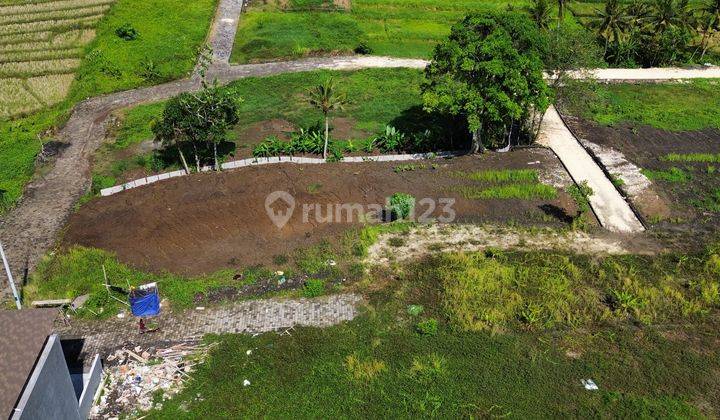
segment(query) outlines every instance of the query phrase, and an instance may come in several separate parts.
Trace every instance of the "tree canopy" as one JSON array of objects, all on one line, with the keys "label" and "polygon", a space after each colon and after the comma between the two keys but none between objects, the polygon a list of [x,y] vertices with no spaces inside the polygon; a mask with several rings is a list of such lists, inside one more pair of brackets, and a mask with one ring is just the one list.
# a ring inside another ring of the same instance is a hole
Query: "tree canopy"
[{"label": "tree canopy", "polygon": [[204,85],[201,91],[194,93],[183,93],[169,100],[166,105],[161,118],[154,123],[153,130],[156,141],[160,141],[166,146],[176,146],[185,170],[189,171],[185,158],[182,152],[182,148],[185,144],[192,149],[195,158],[196,170],[199,171],[201,165],[199,151],[212,145],[216,169],[220,168],[217,152],[217,145],[224,140],[226,131],[239,121],[238,110],[239,100],[229,91],[215,85],[211,86]]},{"label": "tree canopy", "polygon": [[496,146],[507,143],[507,138],[513,134],[513,127],[522,127],[530,118],[533,112],[544,112],[549,105],[552,94],[543,77],[543,63],[541,57],[546,49],[545,39],[533,22],[525,15],[511,12],[499,13],[490,12],[470,15],[452,27],[450,37],[436,47],[432,60],[425,71],[426,79],[422,86],[425,109],[464,117],[473,136],[471,152],[476,152],[484,146]]}]

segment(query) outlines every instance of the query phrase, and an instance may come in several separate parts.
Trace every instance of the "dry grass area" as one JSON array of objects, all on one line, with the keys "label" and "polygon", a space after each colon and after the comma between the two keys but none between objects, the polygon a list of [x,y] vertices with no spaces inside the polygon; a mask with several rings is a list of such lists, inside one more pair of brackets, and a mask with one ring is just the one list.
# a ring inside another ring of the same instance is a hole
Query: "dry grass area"
[{"label": "dry grass area", "polygon": [[94,27],[112,5],[114,0],[14,0],[10,2],[0,2],[0,88],[0,118],[16,117],[37,111],[62,101],[65,97],[73,80],[75,70],[79,65],[84,52],[84,46],[93,39],[95,34]]}]

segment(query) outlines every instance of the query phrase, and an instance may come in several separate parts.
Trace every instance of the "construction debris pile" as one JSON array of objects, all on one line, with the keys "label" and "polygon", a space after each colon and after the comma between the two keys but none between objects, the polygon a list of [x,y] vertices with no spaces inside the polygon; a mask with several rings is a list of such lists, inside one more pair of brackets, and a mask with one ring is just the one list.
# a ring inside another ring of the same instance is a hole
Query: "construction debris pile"
[{"label": "construction debris pile", "polygon": [[106,358],[104,389],[99,399],[91,409],[90,418],[116,418],[123,414],[128,414],[161,407],[162,402],[158,401],[160,394],[163,400],[168,399],[179,392],[196,364],[201,363],[213,345],[207,345],[194,342],[185,342],[161,349],[151,348],[143,349],[139,346],[132,349],[121,348]]}]

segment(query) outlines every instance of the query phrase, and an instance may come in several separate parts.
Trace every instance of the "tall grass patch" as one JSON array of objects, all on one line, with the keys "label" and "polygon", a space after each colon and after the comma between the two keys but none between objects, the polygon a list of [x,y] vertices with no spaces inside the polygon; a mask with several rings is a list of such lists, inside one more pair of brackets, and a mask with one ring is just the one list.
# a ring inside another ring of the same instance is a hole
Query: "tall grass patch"
[{"label": "tall grass patch", "polygon": [[607,257],[594,261],[587,257],[535,252],[447,254],[431,258],[419,264],[413,275],[437,285],[439,289],[443,308],[448,321],[457,329],[471,331],[503,331],[526,328],[537,329],[583,327],[609,324],[629,319],[645,324],[651,324],[703,318],[719,305],[719,279],[714,273],[717,269],[718,253],[712,253],[680,259],[668,256],[650,258],[633,256]]},{"label": "tall grass patch", "polygon": [[717,80],[693,80],[680,83],[648,84],[613,84],[605,86],[596,86],[589,97],[577,98],[570,102],[563,104],[570,112],[595,121],[604,125],[613,125],[623,123],[638,125],[646,125],[669,131],[689,131],[720,127],[720,87]]}]

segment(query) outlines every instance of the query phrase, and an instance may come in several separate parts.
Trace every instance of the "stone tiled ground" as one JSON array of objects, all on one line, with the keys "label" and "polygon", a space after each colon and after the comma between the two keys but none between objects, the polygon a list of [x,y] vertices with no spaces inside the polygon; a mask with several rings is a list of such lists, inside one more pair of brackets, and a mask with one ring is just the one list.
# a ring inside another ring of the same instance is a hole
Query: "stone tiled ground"
[{"label": "stone tiled ground", "polygon": [[72,320],[70,326],[60,324],[57,328],[63,339],[76,338],[84,338],[82,353],[90,356],[96,353],[103,355],[114,349],[121,347],[147,347],[163,343],[179,342],[198,339],[207,334],[236,333],[257,333],[282,330],[297,326],[326,327],[354,319],[359,314],[359,304],[363,301],[360,296],[352,294],[341,294],[313,299],[279,300],[273,299],[236,302],[221,306],[206,308],[202,310],[194,309],[177,313],[169,312],[162,314],[155,320],[159,325],[159,330],[150,333],[140,334],[136,318],[129,316],[102,321],[88,321]]}]

